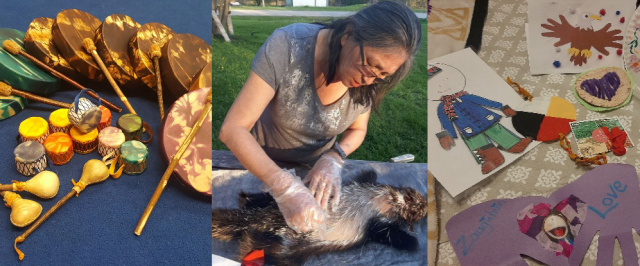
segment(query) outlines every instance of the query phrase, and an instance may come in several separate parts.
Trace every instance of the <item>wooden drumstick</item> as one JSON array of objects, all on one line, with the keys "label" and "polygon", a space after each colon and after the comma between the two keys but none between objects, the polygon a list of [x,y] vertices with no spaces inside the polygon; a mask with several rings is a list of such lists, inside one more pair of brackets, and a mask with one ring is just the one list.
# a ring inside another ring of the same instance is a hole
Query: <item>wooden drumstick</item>
[{"label": "wooden drumstick", "polygon": [[168,167],[164,173],[153,195],[135,229],[134,233],[139,236],[141,233],[154,207],[167,184],[169,179],[175,168],[181,159],[184,153],[194,138],[197,132],[212,109],[212,90],[210,90],[204,108],[193,127],[186,138],[181,144],[178,150],[172,159]]},{"label": "wooden drumstick", "polygon": [[158,44],[153,44],[150,48],[150,56],[153,60],[155,67],[157,82],[157,83],[156,87],[159,105],[159,109],[161,118],[161,122],[164,118],[164,111],[162,91],[161,78],[159,59],[161,56],[161,50]]},{"label": "wooden drumstick", "polygon": [[100,57],[97,52],[94,42],[89,38],[85,38],[83,41],[84,48],[91,54],[94,59],[98,64],[111,85],[117,94],[120,98],[120,99],[125,105],[129,112],[133,114],[137,114],[113,78]]},{"label": "wooden drumstick", "polygon": [[[85,87],[66,76],[52,68],[47,65],[36,58],[25,52],[21,50],[20,46],[12,40],[4,40],[3,45],[4,49],[15,55],[21,55],[36,64],[40,67],[48,71],[53,75],[67,82],[72,85],[76,88],[82,90],[87,88]],[[102,103],[108,108],[119,113],[123,110],[121,108],[106,100],[102,98]],[[86,92],[92,97],[99,100],[99,96],[95,93],[91,91]]]},{"label": "wooden drumstick", "polygon": [[0,96],[4,96],[7,97],[12,95],[22,97],[31,100],[40,102],[57,107],[70,109],[73,104],[58,101],[46,98],[13,88],[8,84],[0,81]]},{"label": "wooden drumstick", "polygon": [[109,170],[103,161],[95,159],[90,159],[84,166],[82,175],[80,179],[77,183],[72,179],[74,186],[70,192],[61,199],[21,235],[16,238],[14,242],[14,247],[19,256],[20,261],[24,258],[24,254],[17,247],[17,243],[22,242],[56,211],[70,199],[74,196],[78,196],[80,192],[84,190],[86,186],[106,180],[109,176]]}]

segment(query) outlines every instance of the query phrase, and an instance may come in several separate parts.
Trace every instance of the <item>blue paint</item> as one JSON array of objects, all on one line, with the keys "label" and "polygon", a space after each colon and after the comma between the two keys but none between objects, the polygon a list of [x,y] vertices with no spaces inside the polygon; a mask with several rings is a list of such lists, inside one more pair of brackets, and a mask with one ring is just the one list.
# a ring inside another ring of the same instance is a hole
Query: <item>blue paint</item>
[{"label": "blue paint", "polygon": [[[479,222],[479,226],[467,236],[461,235],[455,243],[455,246],[462,245],[462,250],[463,256],[467,255],[473,246],[480,238],[485,232],[489,234],[494,231],[494,227],[491,224],[503,205],[507,201],[501,200],[490,205],[491,210],[485,210],[484,212],[486,215],[481,216],[478,221]],[[469,242],[467,246],[467,239],[469,239]],[[488,228],[491,231],[487,231]]]},{"label": "blue paint", "polygon": [[553,63],[554,67],[559,68],[561,64],[559,61],[554,61]]},{"label": "blue paint", "polygon": [[623,193],[628,189],[626,184],[623,185],[620,181],[615,181],[614,183],[609,185],[610,192],[605,194],[610,197],[604,197],[601,202],[604,206],[609,208],[604,211],[600,211],[593,206],[589,206],[588,209],[592,211],[602,218],[602,219],[606,219],[607,214],[618,206],[620,202],[615,202],[614,199],[617,199],[619,195],[618,192]]}]

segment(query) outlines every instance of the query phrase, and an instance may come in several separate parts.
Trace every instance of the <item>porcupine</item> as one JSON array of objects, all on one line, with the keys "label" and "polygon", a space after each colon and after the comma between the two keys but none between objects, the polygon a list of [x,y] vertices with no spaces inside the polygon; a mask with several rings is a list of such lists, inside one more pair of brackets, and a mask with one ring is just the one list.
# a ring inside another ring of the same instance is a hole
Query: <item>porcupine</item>
[{"label": "porcupine", "polygon": [[273,198],[268,193],[252,194],[240,193],[240,209],[215,209],[212,213],[212,237],[224,241],[239,239],[239,260],[253,250],[264,249],[266,263],[274,265],[302,265],[309,257],[326,253],[360,247],[369,241],[385,244],[400,250],[415,251],[418,246],[418,240],[412,235],[403,229],[407,227],[412,231],[412,225],[427,214],[427,198],[413,188],[397,187],[375,183],[375,173],[369,172],[361,176],[361,180],[342,186],[342,197],[339,204],[334,210],[329,210],[326,220],[327,232],[324,239],[319,239],[315,233],[297,233],[288,227]]}]

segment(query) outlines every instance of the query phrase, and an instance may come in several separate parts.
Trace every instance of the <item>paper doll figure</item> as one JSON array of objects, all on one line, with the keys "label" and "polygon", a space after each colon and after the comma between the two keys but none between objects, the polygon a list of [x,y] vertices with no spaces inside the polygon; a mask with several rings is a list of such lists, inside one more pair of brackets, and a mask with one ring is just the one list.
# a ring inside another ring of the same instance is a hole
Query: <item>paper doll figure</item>
[{"label": "paper doll figure", "polygon": [[[515,111],[507,105],[475,95],[467,93],[464,89],[466,85],[466,80],[463,73],[452,66],[450,71],[458,71],[462,76],[463,85],[455,84],[460,81],[443,77],[446,81],[432,88],[443,94],[440,98],[437,113],[440,123],[444,130],[436,134],[442,147],[446,150],[450,150],[459,134],[473,155],[477,163],[482,165],[481,170],[482,174],[487,174],[505,162],[505,159],[497,147],[512,153],[522,153],[531,142],[532,138],[521,138],[499,123],[502,116],[486,108],[500,109],[508,117],[515,115]],[[450,94],[453,88],[442,88],[442,84],[449,86],[459,86],[460,91]]]},{"label": "paper doll figure", "polygon": [[611,47],[617,49],[621,49],[623,45],[617,41],[622,41],[621,30],[617,30],[608,31],[612,26],[610,22],[599,30],[594,31],[591,21],[596,20],[601,20],[601,16],[586,12],[582,13],[578,16],[576,25],[571,25],[563,15],[559,15],[560,23],[551,19],[546,20],[551,24],[541,24],[542,27],[552,32],[541,33],[545,37],[551,37],[560,39],[553,45],[557,48],[570,42],[570,47],[567,52],[571,56],[570,61],[577,65],[582,66],[592,54],[591,48],[594,48],[605,56],[610,55],[606,48]]}]

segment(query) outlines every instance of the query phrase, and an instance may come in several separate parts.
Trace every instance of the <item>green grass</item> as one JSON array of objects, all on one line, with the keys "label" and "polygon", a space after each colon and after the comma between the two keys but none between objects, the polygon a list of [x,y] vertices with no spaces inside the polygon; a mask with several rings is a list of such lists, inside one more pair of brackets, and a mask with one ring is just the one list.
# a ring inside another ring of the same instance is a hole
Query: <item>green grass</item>
[{"label": "green grass", "polygon": [[[348,158],[352,159],[379,161],[387,161],[392,157],[409,153],[415,155],[416,162],[427,163],[427,82],[426,78],[427,68],[427,47],[426,43],[427,29],[426,20],[422,23],[423,37],[423,44],[416,58],[414,67],[411,74],[393,91],[386,96],[380,108],[380,116],[371,114],[367,136],[361,147]],[[231,43],[227,43],[219,36],[215,36],[213,40],[213,79],[212,84],[215,89],[213,112],[213,150],[227,150],[226,146],[217,139],[219,129],[229,108],[246,80],[250,70],[250,64],[255,54],[265,40],[276,28],[298,22],[311,22],[319,20],[312,18],[288,17],[234,17],[233,21],[235,32]]]},{"label": "green grass", "polygon": [[[230,7],[231,11],[236,10],[279,10],[302,11],[357,11],[369,5],[367,4],[356,4],[358,5],[340,6],[314,7],[308,6],[296,6],[298,7],[288,6],[284,7],[270,6],[263,7],[259,6],[234,6]],[[424,13],[427,11],[424,9],[419,9],[411,8],[416,12],[420,13]],[[285,2],[282,0],[281,3]]]}]

